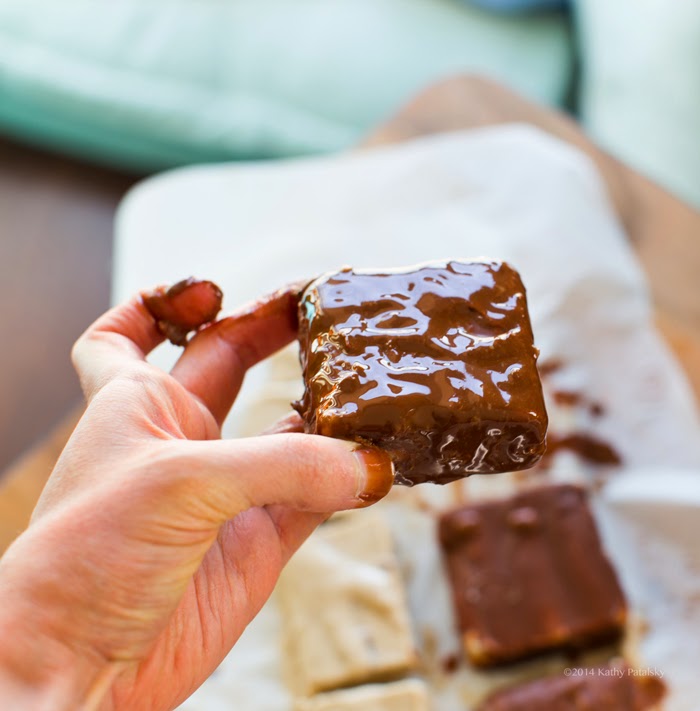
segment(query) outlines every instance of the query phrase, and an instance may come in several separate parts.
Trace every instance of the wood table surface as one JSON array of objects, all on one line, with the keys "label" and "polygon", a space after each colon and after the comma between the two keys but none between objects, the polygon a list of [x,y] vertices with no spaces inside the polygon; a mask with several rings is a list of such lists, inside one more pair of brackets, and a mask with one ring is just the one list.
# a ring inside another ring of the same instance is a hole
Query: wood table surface
[{"label": "wood table surface", "polygon": [[137,176],[128,174],[11,141],[2,136],[0,144],[0,331],[5,337],[0,359],[0,473],[57,423],[70,407],[81,401],[81,391],[69,357],[72,345],[83,329],[109,306],[113,220],[116,207]]},{"label": "wood table surface", "polygon": [[[659,327],[684,367],[696,394],[700,397],[700,238],[700,214],[653,183],[597,147],[572,120],[559,113],[533,104],[499,85],[479,77],[461,76],[448,79],[427,89],[371,134],[362,144],[362,148],[391,144],[428,134],[516,122],[532,124],[582,149],[595,161],[605,180],[611,200],[648,276]],[[69,415],[46,439],[22,457],[0,481],[0,554],[26,526],[35,503],[58,456],[81,414],[79,409]]]}]

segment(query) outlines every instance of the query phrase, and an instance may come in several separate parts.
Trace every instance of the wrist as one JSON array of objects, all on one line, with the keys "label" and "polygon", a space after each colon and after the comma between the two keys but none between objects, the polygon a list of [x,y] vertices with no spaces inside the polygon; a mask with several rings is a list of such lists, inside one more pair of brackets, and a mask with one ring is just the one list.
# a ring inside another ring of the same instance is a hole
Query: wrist
[{"label": "wrist", "polygon": [[80,702],[72,689],[69,681],[60,675],[45,677],[39,674],[25,675],[24,670],[19,670],[5,660],[0,660],[0,706],[7,711],[66,711],[80,708]]},{"label": "wrist", "polygon": [[20,564],[19,575],[13,562],[20,562],[24,556],[12,556],[18,541],[0,562],[0,677],[0,708],[4,711],[92,711],[103,708],[101,702],[108,694],[111,684],[119,669],[93,653],[80,653],[69,645],[67,636],[52,623],[51,605],[36,598],[21,585],[23,577]]},{"label": "wrist", "polygon": [[[119,663],[108,663],[97,669],[86,660],[73,658],[69,661],[69,656],[62,653],[52,657],[46,646],[37,656],[24,653],[21,644],[14,654],[0,653],[0,707],[5,711],[92,711],[113,709],[109,702],[112,684],[125,666]],[[5,639],[6,630],[0,625],[0,638]]]}]

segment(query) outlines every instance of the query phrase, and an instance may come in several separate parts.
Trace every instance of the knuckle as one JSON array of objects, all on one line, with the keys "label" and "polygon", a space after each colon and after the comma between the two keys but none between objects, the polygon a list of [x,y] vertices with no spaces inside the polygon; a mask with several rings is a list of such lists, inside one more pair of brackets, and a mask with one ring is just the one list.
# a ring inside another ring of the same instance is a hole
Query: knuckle
[{"label": "knuckle", "polygon": [[116,373],[110,380],[109,387],[124,393],[137,393],[152,396],[154,400],[159,400],[170,395],[173,380],[169,374],[145,362],[130,363],[130,364]]},{"label": "knuckle", "polygon": [[71,361],[75,369],[78,370],[80,366],[80,362],[83,355],[85,348],[86,336],[87,335],[83,334],[75,341],[71,349],[70,358],[71,356]]},{"label": "knuckle", "polygon": [[339,456],[338,443],[323,437],[303,434],[291,433],[279,436],[286,438],[285,453],[295,472],[299,476],[308,484],[314,486],[324,486],[330,479],[339,484],[340,479],[352,474],[352,469],[349,457]]},{"label": "knuckle", "polygon": [[140,473],[139,480],[137,484],[145,498],[152,501],[163,499],[184,499],[196,492],[198,485],[196,474],[196,468],[188,455],[184,453],[172,441],[156,445],[151,445],[141,457],[142,461],[135,467]]},{"label": "knuckle", "polygon": [[156,451],[149,453],[145,465],[142,469],[144,477],[141,485],[143,498],[161,506],[171,512],[176,511],[179,517],[183,517],[194,524],[207,526],[221,524],[230,517],[232,501],[240,502],[238,508],[247,508],[245,497],[236,485],[235,478],[226,481],[225,485],[215,476],[208,469],[206,460],[186,446],[187,443],[170,442],[164,444]]}]

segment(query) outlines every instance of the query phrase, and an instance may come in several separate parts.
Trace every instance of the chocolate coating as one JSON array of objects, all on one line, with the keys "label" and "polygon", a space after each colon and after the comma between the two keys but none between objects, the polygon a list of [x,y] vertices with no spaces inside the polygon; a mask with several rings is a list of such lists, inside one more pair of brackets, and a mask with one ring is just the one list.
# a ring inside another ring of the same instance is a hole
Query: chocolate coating
[{"label": "chocolate coating", "polygon": [[551,676],[516,685],[497,692],[489,697],[478,707],[478,711],[577,711],[644,711],[657,707],[666,692],[662,681],[656,677],[635,675],[635,671],[619,660],[599,667],[583,668],[574,668],[575,674]]},{"label": "chocolate coating", "polygon": [[221,309],[223,294],[220,288],[212,282],[200,280],[190,277],[169,287],[162,286],[141,295],[146,308],[156,321],[158,329],[173,345],[186,346],[188,334],[213,321]]},{"label": "chocolate coating", "polygon": [[583,461],[593,465],[606,466],[620,466],[623,462],[621,457],[611,444],[589,433],[581,432],[573,432],[566,435],[560,435],[550,434],[548,441],[543,464],[547,464],[556,453],[563,450],[572,452]]},{"label": "chocolate coating", "polygon": [[476,666],[490,666],[526,658],[545,651],[560,649],[578,649],[614,640],[620,635],[626,621],[626,603],[614,570],[604,553],[583,489],[569,485],[557,485],[528,490],[508,499],[473,504],[445,514],[439,522],[440,541],[444,551],[458,623],[468,658]]},{"label": "chocolate coating", "polygon": [[523,284],[517,272],[504,263],[492,261],[453,262],[432,263],[400,271],[361,271],[348,268],[323,276],[311,283],[302,294],[299,310],[299,336],[305,388],[303,399],[294,405],[304,419],[306,432],[374,444],[389,452],[395,464],[398,483],[449,482],[474,473],[491,473],[524,469],[534,465],[544,451],[547,420]]}]

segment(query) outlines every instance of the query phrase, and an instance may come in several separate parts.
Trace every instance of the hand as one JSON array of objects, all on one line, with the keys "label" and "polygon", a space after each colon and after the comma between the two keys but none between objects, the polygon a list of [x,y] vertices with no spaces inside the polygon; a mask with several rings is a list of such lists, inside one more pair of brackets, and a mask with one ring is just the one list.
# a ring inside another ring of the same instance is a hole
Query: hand
[{"label": "hand", "polygon": [[[0,561],[0,708],[170,710],[191,694],[214,670],[267,599],[287,559],[330,512],[366,505],[386,495],[393,481],[392,465],[384,452],[329,438],[288,432],[222,442],[219,430],[238,392],[246,370],[295,338],[295,301],[290,292],[280,292],[200,331],[189,343],[170,375],[148,364],[144,358],[163,339],[139,297],[101,317],[78,341],[72,354],[89,406],[61,457],[36,508],[31,524]],[[295,429],[300,423],[296,414],[280,425],[281,430]]]}]

